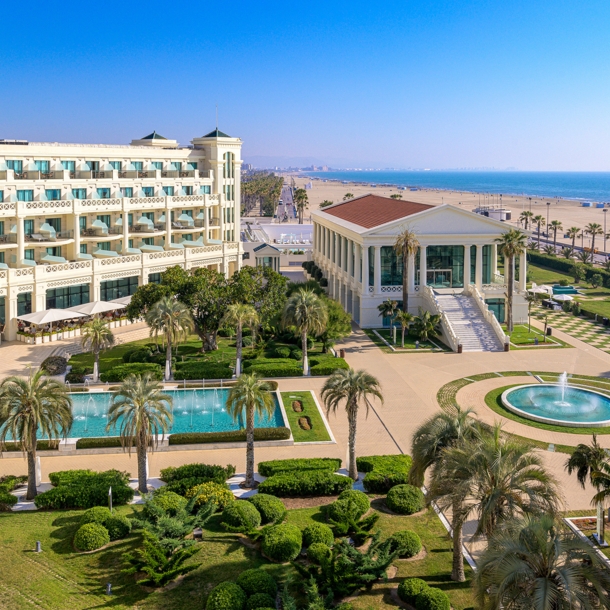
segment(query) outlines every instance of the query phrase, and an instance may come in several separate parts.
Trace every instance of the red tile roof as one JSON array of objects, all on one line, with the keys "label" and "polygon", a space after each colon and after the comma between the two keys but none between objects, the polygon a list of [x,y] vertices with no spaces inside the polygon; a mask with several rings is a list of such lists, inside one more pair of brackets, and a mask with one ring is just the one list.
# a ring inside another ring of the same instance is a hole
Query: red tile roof
[{"label": "red tile roof", "polygon": [[370,194],[353,199],[341,204],[320,210],[325,213],[368,229],[427,210],[436,206],[393,199]]}]

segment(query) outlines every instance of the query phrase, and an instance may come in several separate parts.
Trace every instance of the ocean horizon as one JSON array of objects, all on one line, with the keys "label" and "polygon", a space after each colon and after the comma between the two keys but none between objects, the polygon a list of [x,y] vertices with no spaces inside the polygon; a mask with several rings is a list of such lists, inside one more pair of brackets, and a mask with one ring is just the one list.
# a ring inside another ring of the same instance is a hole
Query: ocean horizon
[{"label": "ocean horizon", "polygon": [[546,172],[504,171],[441,171],[437,170],[403,171],[396,170],[380,171],[346,171],[304,172],[304,175],[322,179],[355,182],[379,186],[386,185],[467,192],[527,196],[542,198],[556,198],[582,201],[603,202],[610,202],[610,172]]}]

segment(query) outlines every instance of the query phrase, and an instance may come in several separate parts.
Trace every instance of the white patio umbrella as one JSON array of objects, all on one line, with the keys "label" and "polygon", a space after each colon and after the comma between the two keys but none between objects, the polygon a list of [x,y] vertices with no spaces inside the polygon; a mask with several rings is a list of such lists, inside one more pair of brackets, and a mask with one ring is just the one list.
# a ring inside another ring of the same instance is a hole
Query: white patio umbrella
[{"label": "white patio umbrella", "polygon": [[64,309],[48,309],[48,310],[26,314],[19,316],[15,316],[19,319],[30,323],[36,326],[40,326],[45,324],[49,324],[52,330],[52,323],[55,322],[76,318],[85,317],[85,314],[80,313]]},{"label": "white patio umbrella", "polygon": [[573,297],[569,295],[565,294],[560,294],[552,296],[552,300],[559,302],[572,301]]},{"label": "white patio umbrella", "polygon": [[528,288],[528,292],[535,294],[538,294],[547,293],[547,291],[540,287],[536,286],[529,289]]},{"label": "white patio umbrella", "polygon": [[132,299],[132,296],[125,296],[127,297],[123,297],[112,300],[110,303],[115,303],[124,306],[128,306]]},{"label": "white patio umbrella", "polygon": [[94,301],[89,303],[79,305],[68,308],[66,311],[76,312],[83,315],[88,316],[115,310],[122,308],[122,305],[103,301]]}]

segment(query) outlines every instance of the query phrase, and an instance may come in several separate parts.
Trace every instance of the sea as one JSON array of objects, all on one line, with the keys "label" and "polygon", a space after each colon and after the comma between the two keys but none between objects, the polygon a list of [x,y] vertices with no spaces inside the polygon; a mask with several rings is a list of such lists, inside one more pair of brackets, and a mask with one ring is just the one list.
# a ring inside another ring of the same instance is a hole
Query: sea
[{"label": "sea", "polygon": [[369,171],[346,170],[345,171],[305,172],[305,175],[325,180],[359,182],[373,186],[392,185],[410,188],[436,189],[469,192],[528,196],[542,198],[556,198],[596,202],[610,202],[610,172],[535,172],[513,171],[400,171],[396,170],[378,171],[373,170]]}]

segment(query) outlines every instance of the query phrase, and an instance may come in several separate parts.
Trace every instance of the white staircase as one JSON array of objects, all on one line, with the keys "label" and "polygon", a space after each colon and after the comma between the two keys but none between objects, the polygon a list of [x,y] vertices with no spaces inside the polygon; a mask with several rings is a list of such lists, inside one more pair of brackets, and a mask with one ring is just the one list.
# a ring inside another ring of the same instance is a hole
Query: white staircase
[{"label": "white staircase", "polygon": [[458,338],[464,352],[469,351],[503,351],[504,347],[491,325],[485,318],[474,298],[465,294],[454,295],[437,293],[435,297],[438,304],[442,309],[453,331]]}]

